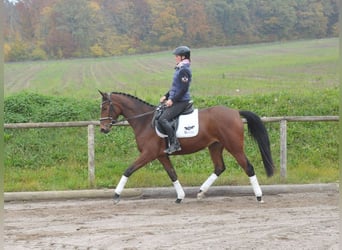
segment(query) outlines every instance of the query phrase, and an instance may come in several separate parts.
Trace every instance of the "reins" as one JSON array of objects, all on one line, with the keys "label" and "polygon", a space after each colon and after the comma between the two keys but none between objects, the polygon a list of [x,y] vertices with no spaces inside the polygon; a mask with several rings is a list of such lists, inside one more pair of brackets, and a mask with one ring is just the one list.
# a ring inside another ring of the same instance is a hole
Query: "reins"
[{"label": "reins", "polygon": [[[157,106],[154,110],[140,114],[125,118],[118,120],[114,120],[111,116],[100,118],[100,121],[107,120],[111,120],[111,126],[115,125],[117,123],[121,123],[130,120],[135,119],[146,116],[153,113],[158,109],[161,107],[159,106]],[[102,106],[104,102],[109,102],[110,104],[110,116],[114,111],[114,107],[111,100],[107,100],[102,103]]]},{"label": "reins", "polygon": [[112,121],[112,125],[113,125],[117,123],[127,121],[133,119],[135,119],[146,116],[155,112],[155,110],[154,110],[140,114],[136,115],[126,118],[121,119],[116,121],[114,121],[114,124]]}]

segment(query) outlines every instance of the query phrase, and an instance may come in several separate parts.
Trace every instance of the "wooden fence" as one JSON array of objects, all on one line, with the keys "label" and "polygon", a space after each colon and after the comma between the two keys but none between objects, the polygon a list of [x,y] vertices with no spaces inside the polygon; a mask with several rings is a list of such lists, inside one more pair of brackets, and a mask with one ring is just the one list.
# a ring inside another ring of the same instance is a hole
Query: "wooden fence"
[{"label": "wooden fence", "polygon": [[[33,123],[18,123],[4,124],[5,129],[33,128],[49,128],[72,127],[88,127],[88,177],[89,185],[91,188],[95,186],[95,126],[99,126],[99,121],[78,121],[76,122],[55,122]],[[316,122],[339,121],[339,116],[285,116],[281,117],[264,117],[260,119],[265,123],[270,122],[280,122],[280,176],[285,179],[287,174],[287,122]],[[128,126],[127,122],[116,123],[115,126]]]}]

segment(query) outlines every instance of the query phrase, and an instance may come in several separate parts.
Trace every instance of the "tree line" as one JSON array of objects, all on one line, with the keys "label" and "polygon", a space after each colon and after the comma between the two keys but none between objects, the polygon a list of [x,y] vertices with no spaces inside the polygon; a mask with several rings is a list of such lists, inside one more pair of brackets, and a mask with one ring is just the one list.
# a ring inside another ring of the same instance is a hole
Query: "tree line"
[{"label": "tree line", "polygon": [[308,39],[338,36],[338,0],[195,0],[181,0],[175,1],[163,0],[20,0],[15,2],[4,0],[4,42],[4,51],[5,61],[40,60],[85,57],[98,57],[153,52],[171,49],[181,44],[185,44],[191,47],[200,47],[223,46],[289,40]]}]

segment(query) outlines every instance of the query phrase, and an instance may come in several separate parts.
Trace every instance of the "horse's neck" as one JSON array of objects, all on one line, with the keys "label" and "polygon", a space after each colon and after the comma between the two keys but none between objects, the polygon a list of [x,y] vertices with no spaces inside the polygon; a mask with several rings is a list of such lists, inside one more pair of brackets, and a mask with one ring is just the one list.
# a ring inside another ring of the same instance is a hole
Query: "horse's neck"
[{"label": "horse's neck", "polygon": [[148,105],[144,103],[133,102],[133,103],[124,107],[123,105],[122,110],[122,114],[134,130],[140,127],[144,127],[145,124],[149,124],[149,121],[153,120],[152,119],[153,107]]},{"label": "horse's neck", "polygon": [[122,101],[121,103],[122,111],[122,115],[126,118],[135,117],[133,116],[138,116],[147,112],[151,111],[153,108],[149,106],[145,103],[141,102],[138,100],[133,100],[132,102],[128,102]]},{"label": "horse's neck", "polygon": [[135,120],[141,117],[149,116],[147,115],[151,113],[152,113],[153,109],[151,108],[143,108],[139,107],[138,109],[126,109],[122,111],[122,115],[128,120]]},{"label": "horse's neck", "polygon": [[152,115],[154,108],[153,106],[139,99],[132,96],[121,93],[113,93],[111,94],[117,96],[111,100],[117,104],[115,105],[120,105],[121,113],[132,127],[136,134],[140,132],[148,126],[150,125],[152,119]]},{"label": "horse's neck", "polygon": [[143,134],[151,128],[152,118],[153,114],[151,113],[152,109],[140,109],[136,112],[133,112],[129,114],[132,116],[126,117],[127,121],[133,130],[136,137]]}]

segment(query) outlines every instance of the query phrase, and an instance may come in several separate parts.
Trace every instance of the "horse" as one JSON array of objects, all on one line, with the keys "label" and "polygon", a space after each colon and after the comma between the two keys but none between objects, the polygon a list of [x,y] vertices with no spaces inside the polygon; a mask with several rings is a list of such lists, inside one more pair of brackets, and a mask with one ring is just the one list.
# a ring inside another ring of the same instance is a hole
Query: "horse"
[{"label": "horse", "polygon": [[[232,109],[224,106],[215,106],[198,110],[198,114],[199,130],[196,136],[189,138],[180,138],[181,150],[174,153],[171,155],[180,155],[191,154],[208,147],[214,167],[214,171],[200,187],[197,198],[202,199],[210,187],[221,174],[225,171],[226,167],[223,158],[223,150],[226,150],[233,156],[249,178],[251,184],[255,195],[258,202],[263,202],[262,195],[262,191],[258,182],[253,166],[248,159],[244,151],[244,123],[241,117],[246,119],[250,136],[257,142],[267,176],[270,177],[274,174],[274,166],[272,158],[268,133],[264,125],[259,116],[250,111]],[[130,176],[136,171],[144,166],[148,163],[156,159],[160,162],[167,173],[172,182],[177,194],[176,203],[181,203],[185,196],[183,188],[178,179],[177,174],[170,160],[170,155],[163,152],[167,146],[165,138],[158,136],[155,129],[152,125],[153,118],[156,107],[137,97],[126,93],[118,92],[105,93],[98,90],[102,97],[100,125],[100,131],[103,133],[108,133],[114,124],[118,123],[118,117],[123,116],[123,121],[127,121],[134,131],[137,147],[140,153],[138,157],[124,172],[118,184],[115,189],[114,198],[114,204],[120,202],[120,196]]]}]

